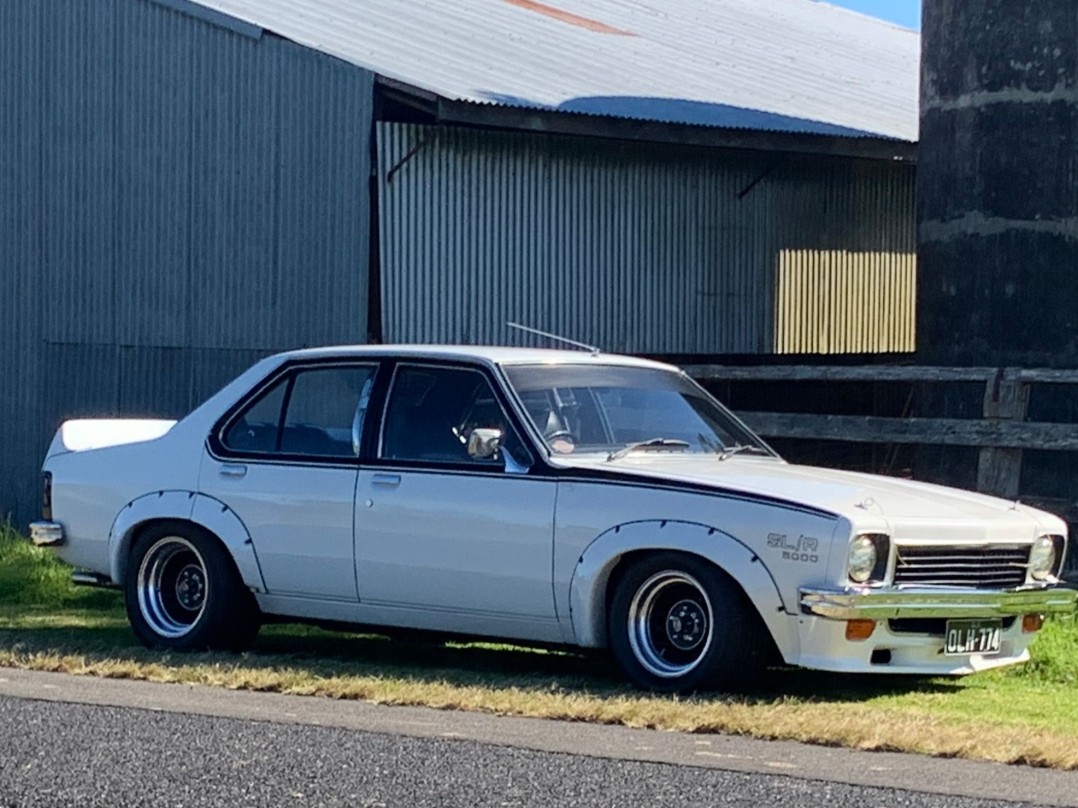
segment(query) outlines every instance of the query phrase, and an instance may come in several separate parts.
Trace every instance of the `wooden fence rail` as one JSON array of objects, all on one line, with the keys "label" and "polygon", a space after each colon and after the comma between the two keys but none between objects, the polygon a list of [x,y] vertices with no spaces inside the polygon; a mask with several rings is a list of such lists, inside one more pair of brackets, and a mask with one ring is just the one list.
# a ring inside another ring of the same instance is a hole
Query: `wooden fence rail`
[{"label": "wooden fence rail", "polygon": [[871,366],[849,367],[817,366],[769,366],[751,367],[711,365],[691,365],[684,368],[697,381],[818,382],[979,383],[985,385],[982,419],[907,418],[756,412],[738,412],[748,425],[765,437],[831,440],[865,443],[922,444],[979,447],[978,490],[1011,498],[1018,497],[1023,449],[1078,451],[1078,424],[1025,423],[1031,384],[1078,384],[1078,370],[1003,368],[957,368],[914,366]]}]

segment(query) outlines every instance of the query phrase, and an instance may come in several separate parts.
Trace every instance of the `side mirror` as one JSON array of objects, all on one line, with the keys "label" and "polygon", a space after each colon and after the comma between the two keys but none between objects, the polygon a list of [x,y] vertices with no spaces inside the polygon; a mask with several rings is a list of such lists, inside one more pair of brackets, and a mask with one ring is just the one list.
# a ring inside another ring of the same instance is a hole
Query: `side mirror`
[{"label": "side mirror", "polygon": [[502,430],[494,428],[476,428],[470,433],[467,444],[467,450],[470,457],[476,460],[488,460],[494,458],[500,450],[503,436]]}]

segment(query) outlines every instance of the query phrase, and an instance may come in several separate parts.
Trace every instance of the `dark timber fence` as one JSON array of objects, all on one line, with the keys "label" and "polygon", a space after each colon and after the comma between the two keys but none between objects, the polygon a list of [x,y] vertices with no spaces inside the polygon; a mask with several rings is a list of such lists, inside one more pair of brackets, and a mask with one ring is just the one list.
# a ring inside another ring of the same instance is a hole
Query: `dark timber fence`
[{"label": "dark timber fence", "polygon": [[[969,367],[885,366],[846,367],[824,366],[759,366],[685,365],[684,370],[701,383],[715,382],[852,383],[902,383],[919,386],[947,383],[982,383],[984,388],[981,418],[884,417],[869,415],[842,415],[738,411],[739,417],[765,438],[840,441],[865,444],[894,444],[971,447],[978,451],[976,486],[978,491],[1012,499],[1019,499],[1024,450],[1078,451],[1078,423],[1026,422],[1030,391],[1032,385],[1078,385],[1078,370]],[[1078,504],[1021,491],[1023,501],[1055,511],[1071,523],[1073,537],[1078,516]],[[1068,570],[1078,573],[1078,543],[1072,539]]]}]

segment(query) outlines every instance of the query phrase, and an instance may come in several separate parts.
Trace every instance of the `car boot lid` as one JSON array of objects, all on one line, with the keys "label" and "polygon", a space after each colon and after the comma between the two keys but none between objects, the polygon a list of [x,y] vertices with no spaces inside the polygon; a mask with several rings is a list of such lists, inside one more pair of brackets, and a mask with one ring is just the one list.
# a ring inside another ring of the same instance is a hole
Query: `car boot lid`
[{"label": "car boot lid", "polygon": [[66,421],[61,425],[53,439],[47,457],[70,452],[79,452],[143,442],[156,439],[166,434],[177,422],[173,420],[155,419],[76,419]]}]

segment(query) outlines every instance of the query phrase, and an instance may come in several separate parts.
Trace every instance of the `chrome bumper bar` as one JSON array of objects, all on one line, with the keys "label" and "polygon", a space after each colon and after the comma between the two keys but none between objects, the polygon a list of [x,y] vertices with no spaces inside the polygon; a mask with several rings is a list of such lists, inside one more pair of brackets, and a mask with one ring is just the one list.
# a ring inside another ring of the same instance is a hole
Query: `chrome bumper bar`
[{"label": "chrome bumper bar", "polygon": [[64,530],[62,525],[56,522],[48,521],[38,521],[30,524],[30,537],[33,544],[39,546],[56,546],[64,544],[65,540]]},{"label": "chrome bumper bar", "polygon": [[861,590],[831,590],[801,589],[800,594],[801,612],[837,620],[911,618],[979,618],[1031,614],[1069,613],[1075,610],[1078,591],[1066,588],[1045,588],[1010,590],[915,589]]},{"label": "chrome bumper bar", "polygon": [[71,573],[71,581],[74,585],[107,588],[115,588],[117,587],[108,576],[100,573],[84,570],[77,570]]}]

